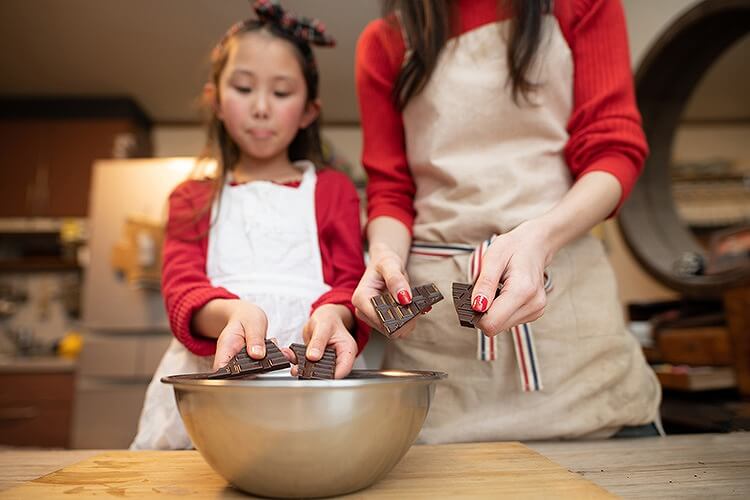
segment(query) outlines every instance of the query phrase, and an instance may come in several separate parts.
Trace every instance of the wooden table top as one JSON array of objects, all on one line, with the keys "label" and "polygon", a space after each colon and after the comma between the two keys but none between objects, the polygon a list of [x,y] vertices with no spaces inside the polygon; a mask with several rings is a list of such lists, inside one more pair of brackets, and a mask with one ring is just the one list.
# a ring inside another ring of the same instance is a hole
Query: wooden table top
[{"label": "wooden table top", "polygon": [[[528,447],[587,480],[611,492],[626,498],[750,498],[750,433],[669,436],[665,438],[617,439],[601,441],[573,442],[525,443]],[[5,490],[104,452],[104,450],[29,450],[0,448],[0,490]],[[465,454],[473,449],[486,451],[493,447],[491,443],[451,447]],[[415,446],[403,461],[416,454],[425,454],[430,447]]]}]

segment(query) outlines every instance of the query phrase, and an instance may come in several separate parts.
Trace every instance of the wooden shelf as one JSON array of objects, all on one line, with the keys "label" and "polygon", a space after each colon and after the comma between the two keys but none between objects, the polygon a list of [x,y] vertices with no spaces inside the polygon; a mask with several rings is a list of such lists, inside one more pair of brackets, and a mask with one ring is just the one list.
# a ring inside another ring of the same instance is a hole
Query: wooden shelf
[{"label": "wooden shelf", "polygon": [[31,272],[58,271],[78,271],[82,268],[73,260],[69,260],[51,257],[26,257],[28,258],[0,261],[0,273]]},{"label": "wooden shelf", "polygon": [[676,371],[667,367],[666,365],[655,366],[655,371],[660,382],[663,388],[686,391],[697,391],[723,389],[733,388],[737,386],[736,378],[733,369],[729,367],[687,367],[683,370]]}]

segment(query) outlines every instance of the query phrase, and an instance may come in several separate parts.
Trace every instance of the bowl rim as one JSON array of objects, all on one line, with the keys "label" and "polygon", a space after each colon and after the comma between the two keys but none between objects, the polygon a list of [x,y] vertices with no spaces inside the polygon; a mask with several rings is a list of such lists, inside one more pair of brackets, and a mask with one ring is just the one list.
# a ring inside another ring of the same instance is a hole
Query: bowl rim
[{"label": "bowl rim", "polygon": [[334,380],[300,380],[295,377],[261,376],[245,379],[208,379],[198,377],[194,374],[174,375],[162,377],[160,382],[176,386],[205,387],[227,387],[231,388],[244,387],[292,387],[297,389],[326,387],[331,388],[346,388],[375,385],[432,382],[447,378],[448,374],[444,372],[408,370],[352,370],[354,377]]}]

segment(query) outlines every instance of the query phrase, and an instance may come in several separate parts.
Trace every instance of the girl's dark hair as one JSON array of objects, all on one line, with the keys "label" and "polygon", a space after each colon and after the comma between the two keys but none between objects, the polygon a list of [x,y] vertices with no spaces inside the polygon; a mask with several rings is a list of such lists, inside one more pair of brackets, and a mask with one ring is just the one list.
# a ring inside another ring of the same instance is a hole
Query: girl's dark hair
[{"label": "girl's dark hair", "polygon": [[[403,109],[411,98],[423,90],[434,70],[440,53],[450,36],[452,5],[452,0],[385,0],[382,13],[387,19],[397,12],[401,26],[407,35],[411,54],[398,75],[394,89],[393,98],[399,109]],[[507,49],[507,54],[509,77],[513,100],[518,103],[519,94],[528,100],[529,93],[535,89],[537,84],[528,79],[527,74],[536,54],[542,35],[542,15],[551,11],[552,0],[499,0],[499,4],[504,4],[510,11],[512,16],[510,34]]]}]

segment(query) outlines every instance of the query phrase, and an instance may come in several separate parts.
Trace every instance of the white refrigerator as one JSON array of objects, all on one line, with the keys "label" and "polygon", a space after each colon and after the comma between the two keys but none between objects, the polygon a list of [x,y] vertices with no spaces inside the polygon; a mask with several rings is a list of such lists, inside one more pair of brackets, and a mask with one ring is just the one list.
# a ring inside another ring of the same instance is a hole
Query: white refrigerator
[{"label": "white refrigerator", "polygon": [[[171,337],[162,298],[157,286],[129,282],[113,262],[115,249],[128,241],[126,221],[135,219],[163,225],[166,219],[166,203],[169,194],[175,186],[190,175],[196,161],[191,158],[104,160],[95,162],[90,195],[88,248],[81,259],[85,265],[82,304],[82,320],[84,332],[84,344],[79,361],[72,444],[74,448],[114,449],[127,447],[134,436],[146,388]],[[147,260],[158,256],[159,246],[140,237],[135,259]]]}]

